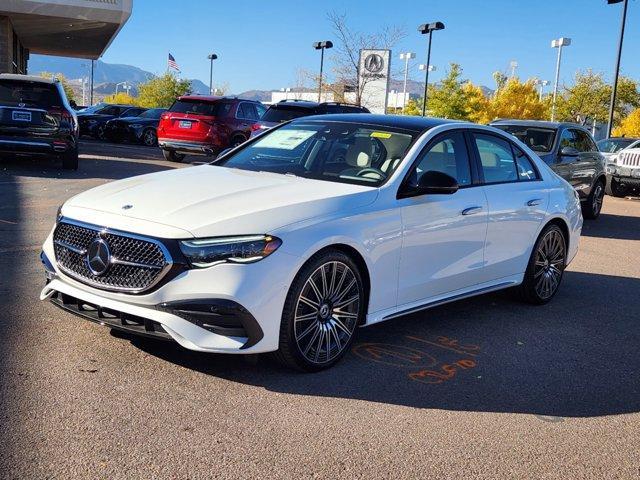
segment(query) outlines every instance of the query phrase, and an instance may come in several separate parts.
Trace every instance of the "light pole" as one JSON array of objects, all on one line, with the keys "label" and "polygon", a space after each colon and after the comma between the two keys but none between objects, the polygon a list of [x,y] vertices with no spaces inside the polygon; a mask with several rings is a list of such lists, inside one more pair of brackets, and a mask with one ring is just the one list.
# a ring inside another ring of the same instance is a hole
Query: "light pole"
[{"label": "light pole", "polygon": [[562,47],[571,45],[571,39],[569,38],[562,37],[558,39],[554,39],[551,43],[551,48],[558,48],[557,62],[556,67],[555,80],[554,85],[552,105],[551,121],[555,121],[556,102],[559,79],[560,66],[561,62]]},{"label": "light pole", "polygon": [[400,53],[400,59],[404,59],[405,61],[404,81],[403,86],[403,109],[406,104],[406,93],[407,89],[408,71],[408,66],[409,60],[415,58],[417,54],[410,52]]},{"label": "light pole", "polygon": [[90,105],[93,105],[93,101],[94,81],[94,60],[91,60],[91,68],[90,87],[90,95],[89,93],[90,99]]},{"label": "light pole", "polygon": [[325,49],[329,49],[333,47],[333,43],[330,41],[323,41],[319,42],[315,42],[312,44],[313,48],[317,50],[321,50],[321,54],[320,71],[318,89],[318,101],[320,104],[321,100],[322,84],[323,71],[324,53]]},{"label": "light pole", "polygon": [[613,124],[613,119],[615,106],[620,65],[622,49],[628,4],[628,0],[607,0],[607,4],[613,4],[623,2],[623,9],[617,55],[616,64],[614,75],[614,80],[610,104],[607,131],[607,137],[610,137]]},{"label": "light pole", "polygon": [[511,78],[515,77],[515,72],[518,67],[518,62],[514,60],[510,62],[511,74]]},{"label": "light pole", "polygon": [[213,61],[217,59],[218,57],[217,55],[212,53],[207,56],[207,57],[210,61],[210,80],[209,85],[210,95],[214,94],[212,81]]},{"label": "light pole", "polygon": [[[445,28],[445,25],[441,22],[431,22],[433,23],[423,24],[418,27],[418,31],[422,34],[429,34],[427,57],[427,64],[425,65],[430,65],[430,61],[432,38],[432,32],[435,30],[441,30]],[[425,68],[425,81],[423,103],[422,112],[422,116],[426,116],[427,92],[429,72],[429,68]]]}]

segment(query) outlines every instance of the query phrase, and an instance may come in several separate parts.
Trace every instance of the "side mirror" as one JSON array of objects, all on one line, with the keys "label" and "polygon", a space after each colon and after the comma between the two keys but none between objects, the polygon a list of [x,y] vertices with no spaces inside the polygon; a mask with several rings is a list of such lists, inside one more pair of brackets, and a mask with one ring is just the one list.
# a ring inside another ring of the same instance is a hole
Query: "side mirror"
[{"label": "side mirror", "polygon": [[449,175],[442,172],[430,170],[422,174],[420,178],[417,186],[412,186],[406,185],[399,194],[399,198],[403,198],[428,194],[452,194],[458,191],[459,187],[457,180]]},{"label": "side mirror", "polygon": [[566,146],[561,149],[560,154],[562,156],[571,157],[575,157],[579,155],[581,153],[576,149],[572,147]]}]

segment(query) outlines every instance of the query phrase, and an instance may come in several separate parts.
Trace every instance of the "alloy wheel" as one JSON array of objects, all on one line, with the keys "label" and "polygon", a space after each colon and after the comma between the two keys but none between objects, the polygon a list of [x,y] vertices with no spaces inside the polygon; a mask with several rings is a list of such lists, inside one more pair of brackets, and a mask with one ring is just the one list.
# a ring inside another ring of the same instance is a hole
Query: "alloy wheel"
[{"label": "alloy wheel", "polygon": [[147,130],[144,134],[143,139],[144,144],[147,146],[154,146],[156,143],[156,137],[155,133],[151,130]]},{"label": "alloy wheel", "polygon": [[541,299],[545,300],[554,295],[560,283],[565,265],[565,254],[566,250],[564,236],[556,229],[548,231],[540,242],[536,251],[534,276],[535,288],[536,292]]},{"label": "alloy wheel", "polygon": [[602,207],[604,196],[604,190],[602,184],[598,183],[595,187],[595,189],[593,193],[592,208],[594,215],[598,215]]},{"label": "alloy wheel", "polygon": [[299,351],[306,360],[314,364],[326,364],[341,354],[348,345],[358,321],[361,306],[360,289],[356,276],[350,267],[339,261],[331,261],[321,265],[307,279],[298,297],[295,309],[294,334]]}]

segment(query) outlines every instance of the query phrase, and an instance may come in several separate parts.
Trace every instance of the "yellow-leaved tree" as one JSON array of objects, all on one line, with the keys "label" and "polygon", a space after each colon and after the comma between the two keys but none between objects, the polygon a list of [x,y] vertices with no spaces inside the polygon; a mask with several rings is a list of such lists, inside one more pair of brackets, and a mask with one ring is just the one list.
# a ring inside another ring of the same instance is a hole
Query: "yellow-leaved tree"
[{"label": "yellow-leaved tree", "polygon": [[613,129],[613,136],[640,137],[640,108],[636,108],[638,109],[633,110],[629,115],[622,120],[621,125]]},{"label": "yellow-leaved tree", "polygon": [[525,82],[521,82],[518,78],[511,78],[504,83],[497,91],[489,103],[488,118],[489,121],[500,118],[519,119],[529,119],[542,120],[549,118],[549,101],[540,98],[533,81],[529,80]]},{"label": "yellow-leaved tree", "polygon": [[181,79],[170,73],[167,73],[159,77],[155,77],[143,84],[139,85],[138,90],[139,91],[138,102],[140,106],[149,108],[168,107],[172,105],[176,97],[187,94],[191,92],[191,85],[189,80]]},{"label": "yellow-leaved tree", "polygon": [[475,123],[488,123],[491,119],[489,118],[490,112],[490,100],[485,95],[482,89],[470,82],[466,82],[462,87],[463,92],[466,99],[465,112],[466,110],[466,119]]},{"label": "yellow-leaved tree", "polygon": [[105,97],[104,100],[105,103],[124,105],[137,105],[137,98],[130,95],[124,92],[119,92]]}]

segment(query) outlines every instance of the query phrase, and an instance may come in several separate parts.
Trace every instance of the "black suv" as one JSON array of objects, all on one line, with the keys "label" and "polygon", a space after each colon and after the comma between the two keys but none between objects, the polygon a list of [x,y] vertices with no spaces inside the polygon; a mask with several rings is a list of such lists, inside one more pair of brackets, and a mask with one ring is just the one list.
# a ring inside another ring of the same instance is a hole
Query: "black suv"
[{"label": "black suv", "polygon": [[257,123],[252,126],[252,137],[267,129],[286,121],[305,116],[328,114],[353,113],[370,113],[367,108],[355,105],[335,102],[325,102],[321,103],[299,100],[283,100],[270,106]]},{"label": "black suv", "polygon": [[101,140],[105,140],[105,133],[104,129],[106,122],[112,119],[122,117],[131,117],[138,116],[147,109],[130,105],[98,104],[87,108],[77,113],[79,123],[80,135],[89,135]]},{"label": "black suv", "polygon": [[78,121],[74,112],[59,81],[33,76],[10,74],[0,74],[0,153],[15,155],[29,155],[48,156],[61,161],[64,169],[78,169]]},{"label": "black suv", "polygon": [[594,219],[599,216],[604,198],[606,181],[605,160],[588,130],[579,125],[570,123],[524,120],[500,120],[491,123],[491,125],[512,134],[532,150],[559,175],[572,185],[578,193],[582,203],[583,214],[585,218]]}]

